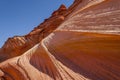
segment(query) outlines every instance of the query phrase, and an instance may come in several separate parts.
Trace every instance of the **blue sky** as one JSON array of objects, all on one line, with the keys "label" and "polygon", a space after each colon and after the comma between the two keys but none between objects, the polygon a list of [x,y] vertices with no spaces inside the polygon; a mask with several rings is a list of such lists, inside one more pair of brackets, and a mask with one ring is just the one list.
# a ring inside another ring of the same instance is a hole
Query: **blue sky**
[{"label": "blue sky", "polygon": [[16,35],[20,35],[20,36],[28,33],[35,27],[41,23],[45,19],[49,17],[53,11],[57,9],[61,4],[65,4],[67,7],[71,5],[73,2],[73,0],[0,0],[0,47],[2,46],[7,39],[8,37],[12,37]]}]

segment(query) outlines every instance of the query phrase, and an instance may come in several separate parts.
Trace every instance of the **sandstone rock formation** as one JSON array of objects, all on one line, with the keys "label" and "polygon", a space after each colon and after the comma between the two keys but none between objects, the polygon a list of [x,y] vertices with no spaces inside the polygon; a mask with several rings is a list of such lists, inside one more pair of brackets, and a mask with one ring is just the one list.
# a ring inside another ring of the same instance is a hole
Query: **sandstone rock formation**
[{"label": "sandstone rock formation", "polygon": [[120,1],[118,0],[75,0],[73,4],[67,9],[63,4],[59,9],[52,13],[51,18],[47,19],[32,31],[28,34],[24,36],[17,36],[13,38],[8,39],[4,45],[0,50],[0,79],[3,80],[120,80]]},{"label": "sandstone rock formation", "polygon": [[53,13],[49,19],[47,19],[42,23],[36,27],[28,34],[24,36],[16,36],[12,38],[9,38],[5,43],[0,51],[1,54],[0,55],[1,57],[0,62],[6,60],[6,59],[21,55],[22,54],[26,51],[31,48],[36,44],[40,42],[43,38],[47,36],[61,24],[64,20],[65,15],[64,14],[66,13],[67,9],[64,5],[61,5],[59,9],[54,12]]}]

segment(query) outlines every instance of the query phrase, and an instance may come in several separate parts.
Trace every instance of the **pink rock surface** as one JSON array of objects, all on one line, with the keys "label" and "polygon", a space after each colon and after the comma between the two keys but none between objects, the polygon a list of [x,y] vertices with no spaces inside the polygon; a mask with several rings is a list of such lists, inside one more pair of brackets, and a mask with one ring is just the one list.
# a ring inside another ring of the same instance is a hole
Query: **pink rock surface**
[{"label": "pink rock surface", "polygon": [[47,19],[41,24],[28,34],[24,36],[18,37],[10,38],[0,50],[0,79],[3,80],[120,80],[120,17],[120,1],[118,0],[75,0],[75,2],[67,9],[63,4],[57,11],[53,12],[51,18]]}]

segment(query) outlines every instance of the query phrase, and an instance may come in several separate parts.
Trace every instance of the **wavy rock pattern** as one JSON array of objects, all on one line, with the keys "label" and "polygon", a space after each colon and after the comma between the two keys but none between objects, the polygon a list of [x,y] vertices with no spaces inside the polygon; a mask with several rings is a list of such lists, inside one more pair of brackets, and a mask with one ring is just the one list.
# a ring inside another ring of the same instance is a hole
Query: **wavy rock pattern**
[{"label": "wavy rock pattern", "polygon": [[[51,29],[47,27],[43,26],[44,30],[44,34],[38,32],[42,29],[38,27],[33,30],[29,35],[43,35],[47,34],[48,36],[41,37],[39,36],[36,37],[39,42],[34,43],[26,41],[30,44],[31,43],[35,46],[30,49],[26,49],[28,50],[24,53],[21,53],[21,55],[7,60],[0,63],[0,79],[3,80],[120,80],[120,33],[119,35],[120,27],[120,17],[119,19],[120,13],[120,1],[118,0],[75,0],[74,4],[68,8],[68,10],[67,11],[63,5],[56,11],[52,14],[52,17],[54,16],[63,15],[63,16],[59,18],[63,20],[58,24],[60,25],[56,25],[57,30],[55,28],[50,31]],[[24,40],[25,41],[24,37],[18,38],[20,37],[18,37],[13,40],[8,40],[8,44],[12,45],[16,43],[20,45],[24,45]],[[52,19],[52,23],[49,24],[53,25],[57,18],[50,18],[50,20]],[[6,55],[1,54],[2,56],[0,58],[8,56],[10,54]],[[31,39],[30,37],[27,39]],[[44,25],[47,25],[47,21],[46,24]],[[16,40],[17,42],[13,41]],[[62,14],[61,12],[62,9]]]},{"label": "wavy rock pattern", "polygon": [[50,18],[47,19],[42,23],[36,27],[28,34],[24,36],[16,36],[12,38],[9,38],[5,43],[0,51],[0,55],[1,57],[0,62],[4,61],[5,60],[13,57],[18,56],[22,54],[31,48],[38,43],[45,37],[47,36],[59,26],[64,20],[64,19],[67,9],[64,5],[61,5],[59,9],[53,12]]}]

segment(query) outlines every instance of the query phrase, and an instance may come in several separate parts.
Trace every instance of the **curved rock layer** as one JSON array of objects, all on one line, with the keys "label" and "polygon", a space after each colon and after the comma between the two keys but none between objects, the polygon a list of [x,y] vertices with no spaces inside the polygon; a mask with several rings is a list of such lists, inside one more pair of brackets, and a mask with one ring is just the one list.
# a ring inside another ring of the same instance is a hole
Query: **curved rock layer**
[{"label": "curved rock layer", "polygon": [[67,8],[63,5],[61,5],[59,9],[53,12],[50,18],[46,19],[45,20],[45,21],[36,27],[28,34],[24,36],[16,36],[12,38],[9,38],[5,43],[0,51],[0,58],[1,56],[0,62],[4,61],[5,60],[13,57],[18,56],[22,54],[31,48],[38,43],[45,37],[47,36],[57,28],[64,20],[67,13],[66,10],[67,12]]},{"label": "curved rock layer", "polygon": [[[36,45],[21,55],[7,60],[0,63],[0,79],[3,80],[120,80],[120,33],[119,35],[120,29],[120,17],[119,19],[120,13],[120,1],[118,0],[75,0],[74,4],[64,13],[64,17],[65,19],[60,24],[56,26],[57,30],[53,30],[53,32],[46,37],[41,39],[39,43],[35,43]],[[37,30],[40,30],[37,28],[30,33],[31,34],[38,35]],[[58,13],[54,11],[53,16],[58,15]],[[5,57],[10,55],[3,55],[3,53],[1,58]],[[45,28],[46,32],[45,33],[50,30],[47,28]],[[40,37],[35,37],[38,38],[42,38]],[[62,9],[64,8],[62,5]],[[41,33],[38,34],[41,35]]]}]

